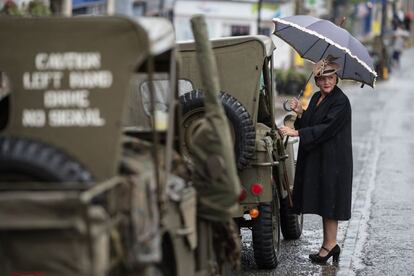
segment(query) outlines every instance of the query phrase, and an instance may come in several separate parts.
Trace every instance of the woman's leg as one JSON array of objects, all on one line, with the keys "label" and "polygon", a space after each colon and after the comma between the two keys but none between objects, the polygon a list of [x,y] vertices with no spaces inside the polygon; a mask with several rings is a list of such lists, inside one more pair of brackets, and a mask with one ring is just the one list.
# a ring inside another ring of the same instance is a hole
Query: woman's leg
[{"label": "woman's leg", "polygon": [[[323,218],[323,244],[322,246],[329,250],[331,250],[337,243],[337,237],[338,221],[336,220],[331,219]],[[325,256],[329,253],[325,250],[321,249],[319,253],[320,256]]]}]

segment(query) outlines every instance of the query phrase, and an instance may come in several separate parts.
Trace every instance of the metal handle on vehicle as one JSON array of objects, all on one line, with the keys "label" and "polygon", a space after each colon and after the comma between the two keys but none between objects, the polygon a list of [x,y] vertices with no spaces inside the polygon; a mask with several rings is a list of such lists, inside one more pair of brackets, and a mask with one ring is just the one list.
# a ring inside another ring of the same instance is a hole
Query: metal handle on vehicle
[{"label": "metal handle on vehicle", "polygon": [[288,108],[287,105],[289,100],[285,100],[283,104],[283,108],[284,110],[289,112],[293,110],[293,108],[292,110],[289,106]]},{"label": "metal handle on vehicle", "polygon": [[270,162],[254,163],[250,164],[253,166],[264,167],[271,166],[275,166],[279,165],[279,161],[273,161],[275,162]]},{"label": "metal handle on vehicle", "polygon": [[185,228],[177,229],[176,234],[179,236],[186,236],[191,234],[194,233],[194,229],[189,227]]},{"label": "metal handle on vehicle", "polygon": [[279,156],[279,160],[282,160],[283,161],[289,157],[289,155],[288,154],[284,154],[284,155]]}]

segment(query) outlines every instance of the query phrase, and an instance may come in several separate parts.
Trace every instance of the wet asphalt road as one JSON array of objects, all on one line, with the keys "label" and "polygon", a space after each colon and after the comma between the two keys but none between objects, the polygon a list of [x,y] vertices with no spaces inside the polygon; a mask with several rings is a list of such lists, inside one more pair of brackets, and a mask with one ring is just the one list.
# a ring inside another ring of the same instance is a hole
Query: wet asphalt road
[{"label": "wet asphalt road", "polygon": [[354,168],[352,219],[346,222],[339,222],[338,242],[342,249],[341,259],[337,266],[329,264],[324,266],[314,265],[308,261],[308,254],[317,250],[321,244],[322,228],[320,217],[315,215],[305,215],[303,233],[300,239],[293,241],[282,241],[280,263],[275,270],[257,270],[254,262],[250,230],[241,231],[243,235],[242,260],[243,276],[252,275],[370,275],[414,275],[414,103],[414,48],[404,51],[401,69],[395,70],[388,81],[378,82],[374,90],[368,86],[363,88],[343,82],[341,86],[350,99],[353,111],[353,146]]}]

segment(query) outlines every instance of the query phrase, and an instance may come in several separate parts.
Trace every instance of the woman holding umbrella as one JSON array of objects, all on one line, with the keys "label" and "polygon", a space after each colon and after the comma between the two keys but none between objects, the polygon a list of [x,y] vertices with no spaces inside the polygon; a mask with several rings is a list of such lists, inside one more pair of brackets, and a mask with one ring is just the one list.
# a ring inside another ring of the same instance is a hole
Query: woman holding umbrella
[{"label": "woman holding umbrella", "polygon": [[303,110],[297,99],[293,99],[290,103],[291,108],[298,114],[294,129],[284,127],[280,129],[282,135],[293,136],[299,136],[300,140],[293,194],[294,211],[298,213],[309,213],[321,215],[323,222],[323,244],[318,252],[309,256],[312,261],[318,263],[325,263],[332,256],[335,262],[339,257],[341,251],[337,241],[338,220],[350,220],[351,211],[352,169],[351,107],[348,99],[337,85],[338,78],[353,80],[374,87],[377,75],[373,67],[373,61],[364,45],[344,29],[327,20],[305,15],[298,15],[282,18],[274,18],[275,28],[273,34],[280,38],[293,47],[301,57],[316,63],[313,71],[316,85],[321,89],[313,95],[307,109]]},{"label": "woman holding umbrella", "polygon": [[280,132],[284,136],[300,137],[300,141],[297,162],[293,195],[293,211],[297,213],[319,214],[322,218],[323,224],[323,243],[318,253],[308,255],[312,262],[323,264],[331,257],[337,262],[341,251],[337,241],[338,220],[349,220],[351,216],[352,174],[353,167],[352,154],[351,119],[351,107],[348,98],[337,85],[338,81],[337,72],[341,69],[339,64],[335,63],[335,58],[329,55],[315,64],[313,71],[316,85],[321,89],[313,95],[307,109],[303,110],[297,98],[290,101],[290,106],[297,115],[294,129],[287,127],[280,128]]}]

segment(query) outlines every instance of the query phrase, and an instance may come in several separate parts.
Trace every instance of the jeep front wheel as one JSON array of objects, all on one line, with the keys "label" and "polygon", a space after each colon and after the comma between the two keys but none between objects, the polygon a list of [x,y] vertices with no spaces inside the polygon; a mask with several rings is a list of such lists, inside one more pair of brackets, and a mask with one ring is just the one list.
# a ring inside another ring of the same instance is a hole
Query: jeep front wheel
[{"label": "jeep front wheel", "polygon": [[267,269],[272,269],[277,266],[280,253],[280,221],[278,201],[277,196],[275,196],[273,202],[269,203],[263,203],[259,205],[259,218],[254,219],[252,228],[253,246],[255,262],[258,268]]}]

